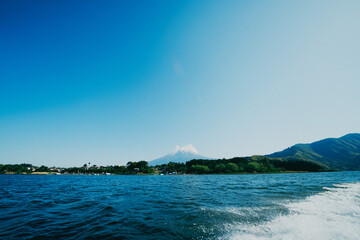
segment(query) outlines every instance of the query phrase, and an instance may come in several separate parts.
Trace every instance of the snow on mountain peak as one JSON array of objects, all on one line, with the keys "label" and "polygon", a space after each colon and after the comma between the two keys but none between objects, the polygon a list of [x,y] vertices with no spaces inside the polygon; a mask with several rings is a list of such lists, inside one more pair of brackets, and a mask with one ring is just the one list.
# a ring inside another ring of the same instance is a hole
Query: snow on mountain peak
[{"label": "snow on mountain peak", "polygon": [[182,147],[178,146],[177,145],[174,151],[175,152],[173,152],[164,156],[160,158],[155,159],[151,161],[149,161],[149,166],[154,166],[158,165],[167,164],[170,162],[179,163],[185,163],[188,161],[195,159],[212,159],[207,157],[199,155],[197,149],[193,146],[190,144]]},{"label": "snow on mountain peak", "polygon": [[187,152],[191,153],[198,154],[198,152],[196,148],[191,144],[187,144],[189,145],[186,145],[182,147],[181,147],[177,145],[176,146],[176,147],[173,153],[174,154],[178,152]]}]

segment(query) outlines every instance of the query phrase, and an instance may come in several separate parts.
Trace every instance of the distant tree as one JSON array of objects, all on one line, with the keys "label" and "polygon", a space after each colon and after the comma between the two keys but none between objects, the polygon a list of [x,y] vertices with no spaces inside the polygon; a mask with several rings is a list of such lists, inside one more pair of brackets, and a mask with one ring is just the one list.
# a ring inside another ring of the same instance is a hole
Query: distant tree
[{"label": "distant tree", "polygon": [[139,172],[147,173],[149,171],[148,162],[146,161],[142,161],[144,160],[140,161],[135,164],[137,169],[138,168],[139,168]]},{"label": "distant tree", "polygon": [[113,173],[118,174],[125,174],[126,172],[126,168],[123,166],[119,166],[115,165],[113,168]]},{"label": "distant tree", "polygon": [[148,162],[146,161],[140,161],[138,162],[128,162],[127,165],[127,173],[129,174],[133,174],[138,172],[143,173],[151,173],[155,172],[148,166]]},{"label": "distant tree", "polygon": [[240,172],[244,172],[245,171],[245,167],[246,165],[242,163],[237,164],[238,166],[238,171]]},{"label": "distant tree", "polygon": [[48,172],[49,170],[49,168],[43,165],[37,169],[36,168],[36,172]]},{"label": "distant tree", "polygon": [[209,168],[207,166],[199,165],[192,165],[191,167],[191,171],[192,173],[201,174],[207,173],[209,172]]},{"label": "distant tree", "polygon": [[261,170],[260,169],[260,167],[259,163],[255,162],[249,162],[251,163],[247,163],[249,164],[247,165],[245,170],[248,172],[252,172]]},{"label": "distant tree", "polygon": [[126,164],[127,169],[130,170],[134,170],[135,166],[135,163],[130,161]]},{"label": "distant tree", "polygon": [[223,173],[225,169],[225,164],[217,164],[216,166],[215,164],[214,171],[218,173]]},{"label": "distant tree", "polygon": [[226,170],[230,171],[230,172],[234,173],[238,172],[239,169],[237,164],[233,163],[230,163],[226,164]]}]

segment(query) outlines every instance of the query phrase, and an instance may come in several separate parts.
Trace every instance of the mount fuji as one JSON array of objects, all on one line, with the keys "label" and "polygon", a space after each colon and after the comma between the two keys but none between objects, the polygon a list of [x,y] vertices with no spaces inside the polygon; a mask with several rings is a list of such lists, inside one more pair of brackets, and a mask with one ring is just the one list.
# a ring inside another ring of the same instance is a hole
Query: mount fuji
[{"label": "mount fuji", "polygon": [[183,147],[176,146],[175,150],[171,153],[159,158],[149,161],[149,166],[154,166],[159,165],[166,164],[170,162],[181,163],[185,163],[188,161],[195,159],[212,159],[198,154],[198,152],[195,147],[190,144]]}]

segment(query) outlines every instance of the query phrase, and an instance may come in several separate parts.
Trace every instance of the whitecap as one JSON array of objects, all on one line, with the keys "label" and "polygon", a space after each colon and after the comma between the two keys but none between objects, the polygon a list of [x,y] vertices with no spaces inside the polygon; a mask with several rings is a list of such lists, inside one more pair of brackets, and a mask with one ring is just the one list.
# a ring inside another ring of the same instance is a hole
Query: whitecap
[{"label": "whitecap", "polygon": [[328,188],[324,188],[325,192],[320,193],[316,195],[310,196],[303,200],[298,202],[288,203],[283,206],[289,209],[289,214],[279,216],[269,221],[256,224],[237,224],[229,226],[229,235],[220,237],[220,239],[249,240],[254,239],[267,240],[271,239],[282,240],[311,240],[315,239],[320,240],[340,239],[355,240],[360,239],[360,183],[349,183],[345,184],[338,184]]}]

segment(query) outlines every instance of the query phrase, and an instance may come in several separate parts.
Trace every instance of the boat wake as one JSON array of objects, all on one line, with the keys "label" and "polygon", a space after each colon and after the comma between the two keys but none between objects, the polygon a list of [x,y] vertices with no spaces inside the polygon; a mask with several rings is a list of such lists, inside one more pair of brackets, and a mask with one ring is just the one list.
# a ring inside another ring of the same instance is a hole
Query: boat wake
[{"label": "boat wake", "polygon": [[257,224],[252,223],[236,224],[229,226],[230,234],[219,238],[222,239],[246,240],[257,239],[298,240],[314,240],[312,239],[322,240],[339,239],[356,240],[360,239],[360,183],[335,184],[330,188],[324,188],[325,191],[319,194],[308,197],[302,201],[284,204],[289,211],[286,215],[281,215],[269,221],[261,222]]}]

